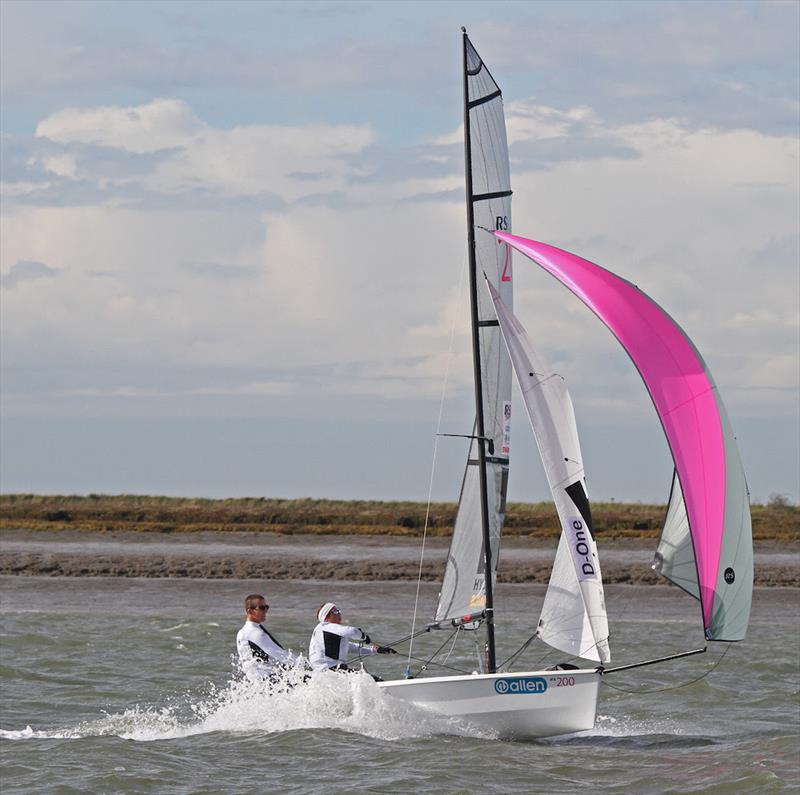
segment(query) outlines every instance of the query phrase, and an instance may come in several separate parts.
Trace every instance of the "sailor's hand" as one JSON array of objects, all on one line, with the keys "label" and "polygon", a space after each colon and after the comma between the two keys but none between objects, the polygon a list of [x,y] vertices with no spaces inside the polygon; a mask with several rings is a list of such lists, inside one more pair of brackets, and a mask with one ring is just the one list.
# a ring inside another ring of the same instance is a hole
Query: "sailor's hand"
[{"label": "sailor's hand", "polygon": [[376,646],[376,653],[381,654],[397,654],[396,650],[390,647],[382,646]]}]

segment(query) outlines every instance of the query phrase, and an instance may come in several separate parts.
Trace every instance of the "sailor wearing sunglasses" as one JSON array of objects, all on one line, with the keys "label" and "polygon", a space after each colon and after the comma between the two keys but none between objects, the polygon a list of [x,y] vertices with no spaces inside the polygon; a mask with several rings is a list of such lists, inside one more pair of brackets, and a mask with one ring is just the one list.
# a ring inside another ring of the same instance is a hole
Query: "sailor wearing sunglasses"
[{"label": "sailor wearing sunglasses", "polygon": [[309,646],[309,661],[314,671],[323,671],[329,669],[349,671],[347,663],[349,654],[357,654],[361,656],[376,654],[395,654],[395,649],[370,644],[370,637],[359,628],[342,624],[341,612],[333,602],[327,602],[318,609],[317,618],[319,622],[312,635]]},{"label": "sailor wearing sunglasses", "polygon": [[297,664],[303,658],[285,649],[280,643],[263,625],[266,620],[269,606],[261,594],[251,594],[245,598],[246,622],[237,635],[236,642],[239,658],[245,675],[252,681],[257,681],[272,678],[282,670]]}]

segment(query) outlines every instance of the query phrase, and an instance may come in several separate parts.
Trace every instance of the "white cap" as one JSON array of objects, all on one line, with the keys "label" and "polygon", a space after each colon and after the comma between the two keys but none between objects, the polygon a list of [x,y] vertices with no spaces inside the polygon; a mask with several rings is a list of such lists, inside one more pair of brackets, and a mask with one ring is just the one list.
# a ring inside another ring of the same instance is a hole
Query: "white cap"
[{"label": "white cap", "polygon": [[317,615],[318,621],[322,622],[325,621],[330,611],[337,607],[334,602],[326,602],[319,610]]}]

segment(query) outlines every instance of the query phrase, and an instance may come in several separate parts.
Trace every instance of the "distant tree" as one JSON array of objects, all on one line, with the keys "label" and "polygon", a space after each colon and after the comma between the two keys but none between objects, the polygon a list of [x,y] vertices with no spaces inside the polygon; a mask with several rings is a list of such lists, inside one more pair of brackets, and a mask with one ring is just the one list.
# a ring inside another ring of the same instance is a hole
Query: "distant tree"
[{"label": "distant tree", "polygon": [[789,498],[785,495],[773,492],[769,495],[768,506],[774,508],[786,508],[791,506]]}]

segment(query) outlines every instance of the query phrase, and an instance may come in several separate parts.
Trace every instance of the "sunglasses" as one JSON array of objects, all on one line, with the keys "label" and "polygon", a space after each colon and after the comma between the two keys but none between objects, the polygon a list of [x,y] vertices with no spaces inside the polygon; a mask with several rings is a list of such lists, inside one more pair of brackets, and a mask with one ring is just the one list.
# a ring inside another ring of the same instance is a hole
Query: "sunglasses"
[{"label": "sunglasses", "polygon": [[269,605],[265,604],[263,605],[259,605],[251,607],[250,609],[260,611],[262,610],[267,611],[269,610]]},{"label": "sunglasses", "polygon": [[330,611],[329,615],[341,615],[341,611],[337,608],[335,608]]}]

